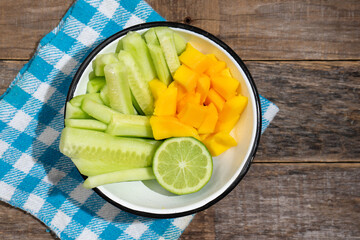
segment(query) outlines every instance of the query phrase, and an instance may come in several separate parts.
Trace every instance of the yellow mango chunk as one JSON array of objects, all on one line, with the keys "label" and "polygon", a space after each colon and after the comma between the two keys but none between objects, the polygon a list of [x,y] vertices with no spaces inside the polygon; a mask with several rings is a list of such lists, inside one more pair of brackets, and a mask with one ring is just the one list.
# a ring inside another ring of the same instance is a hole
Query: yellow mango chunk
[{"label": "yellow mango chunk", "polygon": [[167,87],[172,88],[176,88],[178,89],[177,94],[177,101],[178,101],[183,98],[186,94],[187,93],[186,89],[177,83],[177,82],[174,81]]},{"label": "yellow mango chunk", "polygon": [[206,74],[211,77],[212,76],[217,74],[226,68],[226,63],[222,61],[215,61],[217,62],[212,62],[212,63],[209,67],[205,72],[205,74]]},{"label": "yellow mango chunk", "polygon": [[226,100],[236,95],[236,92],[238,87],[240,83],[236,79],[229,77],[225,77],[220,75],[216,75],[211,78],[211,87],[218,93]]},{"label": "yellow mango chunk", "polygon": [[208,94],[210,87],[210,79],[206,74],[205,76],[204,74],[200,76],[197,82],[196,91],[196,92],[200,94],[200,103],[203,104]]},{"label": "yellow mango chunk", "polygon": [[209,58],[216,62],[218,61],[217,56],[216,58],[215,54],[206,54]]},{"label": "yellow mango chunk", "polygon": [[166,88],[161,94],[158,98],[156,102],[155,101],[154,115],[159,116],[175,116],[176,112],[177,100],[177,88]]},{"label": "yellow mango chunk", "polygon": [[208,93],[207,97],[205,101],[205,104],[208,105],[212,102],[220,113],[224,105],[225,101],[214,89],[210,88],[209,92]]},{"label": "yellow mango chunk", "polygon": [[167,86],[161,81],[157,79],[154,79],[149,82],[150,89],[154,98],[155,102],[159,97],[167,88]]},{"label": "yellow mango chunk", "polygon": [[188,136],[200,139],[200,138],[196,130],[196,129],[181,122],[176,117],[168,116],[152,116],[150,119],[150,124],[152,128],[154,139],[159,140],[172,137],[184,137]]},{"label": "yellow mango chunk", "polygon": [[207,113],[206,107],[199,104],[189,103],[187,103],[179,113],[178,116],[179,120],[184,123],[190,126],[197,128],[199,128],[202,123],[204,120]]},{"label": "yellow mango chunk", "polygon": [[213,134],[209,135],[206,139],[202,141],[205,145],[213,157],[214,156],[218,156],[230,148],[237,145],[236,141],[232,136],[225,132],[220,132]]},{"label": "yellow mango chunk", "polygon": [[199,134],[200,140],[201,141],[203,142],[210,134]]},{"label": "yellow mango chunk", "polygon": [[194,92],[197,84],[197,80],[199,76],[198,73],[195,72],[186,66],[185,65],[181,65],[176,71],[173,78],[177,83],[185,88],[188,92]]},{"label": "yellow mango chunk", "polygon": [[234,127],[238,121],[248,102],[248,98],[244,96],[238,95],[240,96],[235,96],[225,102],[224,106],[221,112],[220,112],[218,121],[216,125],[215,132],[230,132]]},{"label": "yellow mango chunk", "polygon": [[213,103],[210,103],[209,106],[205,106],[206,110],[206,114],[204,120],[198,129],[198,133],[201,134],[209,134],[214,132],[218,119],[218,113],[216,108]]},{"label": "yellow mango chunk", "polygon": [[220,75],[223,76],[228,77],[232,77],[231,73],[229,68],[226,68],[220,72]]},{"label": "yellow mango chunk", "polygon": [[214,60],[210,57],[202,53],[196,49],[189,43],[187,43],[186,49],[179,57],[180,62],[184,64],[193,70],[198,73],[202,73],[209,68],[209,66],[213,64]]},{"label": "yellow mango chunk", "polygon": [[182,111],[182,110],[185,106],[187,103],[191,103],[195,104],[200,105],[200,99],[201,97],[199,93],[186,93],[183,98],[178,101],[177,104],[177,111],[178,113]]}]

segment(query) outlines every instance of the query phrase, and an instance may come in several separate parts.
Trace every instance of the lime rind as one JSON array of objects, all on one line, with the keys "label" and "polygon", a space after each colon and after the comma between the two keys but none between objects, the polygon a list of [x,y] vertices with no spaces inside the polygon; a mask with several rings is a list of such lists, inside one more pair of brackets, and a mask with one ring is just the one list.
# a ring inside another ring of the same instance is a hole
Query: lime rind
[{"label": "lime rind", "polygon": [[154,174],[159,184],[164,188],[170,192],[180,195],[188,194],[196,192],[203,188],[207,184],[211,177],[213,169],[213,164],[211,155],[203,143],[192,137],[179,137],[177,138],[172,138],[165,140],[155,152],[153,162],[153,168]]}]

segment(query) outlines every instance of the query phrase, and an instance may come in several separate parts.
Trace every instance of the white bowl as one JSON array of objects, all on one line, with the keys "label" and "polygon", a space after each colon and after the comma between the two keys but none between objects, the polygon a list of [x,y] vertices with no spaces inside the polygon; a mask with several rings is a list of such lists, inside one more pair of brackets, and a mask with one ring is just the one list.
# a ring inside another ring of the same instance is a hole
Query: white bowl
[{"label": "white bowl", "polygon": [[213,173],[211,178],[205,187],[198,192],[186,195],[175,195],[168,192],[161,187],[155,180],[117,183],[105,185],[94,189],[99,195],[114,205],[122,209],[135,214],[148,217],[163,218],[167,218],[178,217],[192,214],[205,209],[212,205],[224,197],[237,185],[247,172],[254,157],[259,142],[261,129],[261,113],[259,97],[253,80],[245,65],[232,49],[216,37],[198,28],[188,25],[169,22],[154,22],[133,26],[115,34],[104,41],[90,53],[78,70],[70,87],[67,99],[68,102],[72,97],[85,93],[88,80],[88,76],[92,69],[91,61],[95,58],[97,54],[115,52],[116,47],[118,40],[125,36],[128,31],[135,31],[142,33],[152,27],[161,26],[168,26],[180,34],[196,48],[204,53],[214,53],[218,59],[226,62],[234,78],[239,79],[241,86],[241,94],[249,98],[248,104],[239,121],[231,133],[236,140],[239,144],[217,157],[213,157]]}]

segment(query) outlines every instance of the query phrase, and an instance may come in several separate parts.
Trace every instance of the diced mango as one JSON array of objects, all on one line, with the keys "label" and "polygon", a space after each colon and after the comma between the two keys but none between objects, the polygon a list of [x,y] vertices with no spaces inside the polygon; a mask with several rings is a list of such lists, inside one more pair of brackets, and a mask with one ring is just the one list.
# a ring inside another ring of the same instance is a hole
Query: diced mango
[{"label": "diced mango", "polygon": [[159,116],[175,116],[176,112],[177,102],[177,88],[167,88],[160,95],[155,103],[154,115]]},{"label": "diced mango", "polygon": [[236,91],[239,85],[239,81],[236,80],[236,79],[229,77],[225,77],[220,75],[216,75],[211,78],[211,87],[218,93],[226,100],[236,95]]},{"label": "diced mango", "polygon": [[178,116],[179,120],[184,123],[190,126],[197,128],[199,128],[202,123],[204,120],[207,113],[207,111],[206,107],[199,104],[190,103],[188,102],[179,113]]},{"label": "diced mango", "polygon": [[205,106],[206,110],[206,114],[204,120],[198,129],[198,133],[201,134],[209,134],[214,132],[216,124],[218,120],[218,113],[216,108],[213,103],[210,103],[209,106]]},{"label": "diced mango", "polygon": [[209,92],[208,93],[207,97],[205,101],[205,104],[208,105],[212,102],[220,113],[224,105],[225,101],[214,89],[210,88]]},{"label": "diced mango", "polygon": [[200,94],[200,103],[203,104],[208,94],[210,87],[210,79],[206,74],[205,76],[204,74],[200,76],[197,82],[196,91],[196,92]]},{"label": "diced mango", "polygon": [[212,76],[217,74],[226,68],[226,63],[222,61],[218,61],[216,62],[212,62],[212,63],[206,71],[205,74],[206,74],[211,77]]},{"label": "diced mango", "polygon": [[209,58],[216,62],[219,60],[216,58],[215,54],[206,54],[206,56],[211,57]]},{"label": "diced mango", "polygon": [[200,138],[196,130],[196,129],[181,122],[176,117],[168,116],[152,116],[150,119],[150,124],[152,128],[154,139],[159,140],[172,137],[184,137],[188,136],[193,137],[200,139]]},{"label": "diced mango", "polygon": [[167,86],[161,81],[157,79],[154,79],[149,82],[150,89],[154,98],[155,102],[157,100],[162,93],[166,90]]},{"label": "diced mango", "polygon": [[198,73],[202,73],[206,70],[212,65],[214,64],[214,62],[213,58],[202,53],[196,49],[189,43],[187,43],[186,50],[179,56],[179,60],[184,64],[193,70]]},{"label": "diced mango", "polygon": [[232,77],[231,73],[229,68],[226,68],[220,72],[220,75],[227,77]]},{"label": "diced mango", "polygon": [[201,141],[203,142],[210,134],[199,134],[200,140]]},{"label": "diced mango", "polygon": [[183,98],[186,94],[187,93],[186,89],[176,82],[174,81],[167,87],[171,88],[173,87],[178,89],[177,94],[177,101],[178,101]]},{"label": "diced mango", "polygon": [[237,145],[237,142],[229,133],[223,132],[213,134],[209,135],[206,139],[202,141],[205,145],[211,154],[213,156],[217,156],[224,152],[230,148]]},{"label": "diced mango", "polygon": [[187,103],[191,103],[195,104],[200,105],[200,99],[201,97],[199,93],[186,93],[183,98],[178,101],[177,104],[177,111],[178,113],[182,111],[182,110],[185,106]]},{"label": "diced mango", "polygon": [[189,92],[194,92],[197,84],[197,80],[199,76],[199,74],[195,72],[186,66],[185,65],[181,65],[176,71],[174,75],[174,81],[175,81],[182,86]]},{"label": "diced mango", "polygon": [[241,96],[235,96],[225,102],[224,106],[221,112],[220,112],[218,121],[216,125],[215,132],[230,132],[234,127],[238,121],[242,112],[243,112],[247,104],[248,100],[248,98],[240,95]]}]

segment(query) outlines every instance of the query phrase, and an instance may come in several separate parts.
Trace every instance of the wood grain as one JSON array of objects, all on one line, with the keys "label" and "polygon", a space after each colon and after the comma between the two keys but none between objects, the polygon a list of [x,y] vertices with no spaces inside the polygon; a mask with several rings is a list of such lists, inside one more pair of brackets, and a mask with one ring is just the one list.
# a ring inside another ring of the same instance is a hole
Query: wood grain
[{"label": "wood grain", "polygon": [[270,0],[266,1],[258,0],[246,0],[202,1],[149,0],[150,5],[169,21],[185,22],[186,18],[191,19],[190,24],[203,28],[218,36],[235,50],[244,60],[292,60],[317,59],[321,60],[348,59],[360,59],[360,1],[354,0],[343,1],[331,0],[326,1],[312,0],[307,1],[299,0],[286,1]]},{"label": "wood grain", "polygon": [[19,1],[0,1],[0,26],[1,30],[0,47],[0,59],[29,59],[32,55],[36,48],[40,39],[47,33],[57,26],[60,20],[63,16],[74,0],[56,1],[58,0],[39,0],[35,1],[29,0],[23,0]]}]

